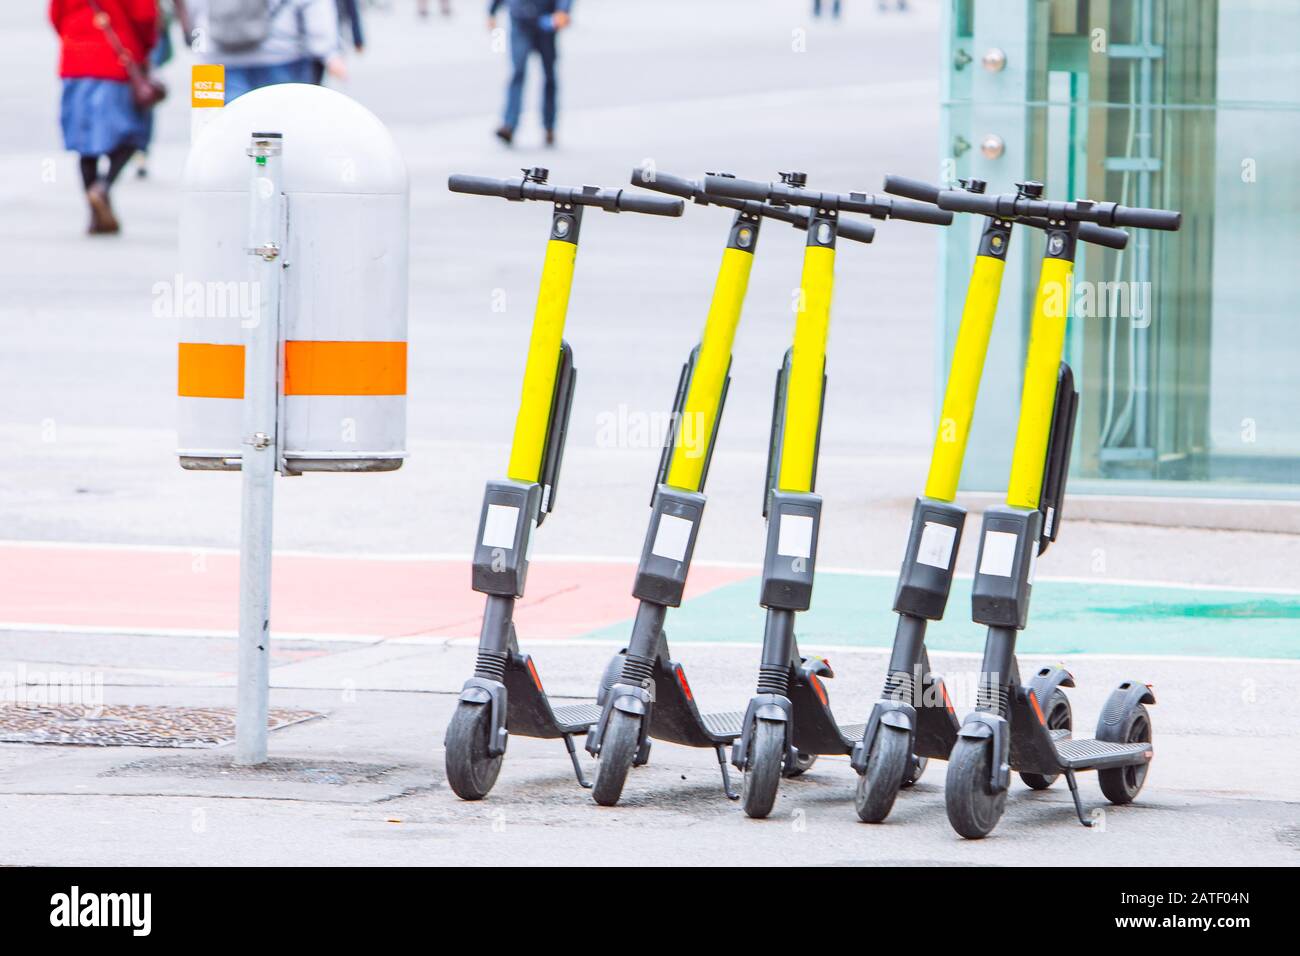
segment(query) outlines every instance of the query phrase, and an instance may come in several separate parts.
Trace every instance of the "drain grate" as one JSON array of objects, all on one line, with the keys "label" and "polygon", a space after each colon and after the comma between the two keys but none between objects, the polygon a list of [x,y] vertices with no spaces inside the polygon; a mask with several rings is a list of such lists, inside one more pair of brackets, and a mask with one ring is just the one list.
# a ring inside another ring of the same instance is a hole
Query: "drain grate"
[{"label": "drain grate", "polygon": [[[235,736],[235,710],[227,707],[202,708],[136,705],[106,706],[94,709],[72,705],[33,705],[12,704],[0,706],[0,742],[62,745],[155,747],[166,748],[211,748],[231,742]],[[269,711],[268,728],[274,730],[324,715],[314,711],[274,708]]]}]

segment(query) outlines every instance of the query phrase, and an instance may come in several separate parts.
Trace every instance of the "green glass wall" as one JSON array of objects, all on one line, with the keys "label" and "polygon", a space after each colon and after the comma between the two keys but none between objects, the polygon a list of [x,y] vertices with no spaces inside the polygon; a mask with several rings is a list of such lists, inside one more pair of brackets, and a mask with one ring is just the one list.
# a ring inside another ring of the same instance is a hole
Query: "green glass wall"
[{"label": "green glass wall", "polygon": [[[975,176],[1000,193],[1029,178],[1045,182],[1047,195],[1182,209],[1183,229],[1173,234],[1136,231],[1124,252],[1087,248],[1080,257],[1066,353],[1082,393],[1070,483],[1073,491],[1300,498],[1300,322],[1293,289],[1300,262],[1300,57],[1300,3],[1284,0],[945,0],[941,176],[948,181]],[[1024,228],[1015,236],[962,484],[968,490],[1002,490],[1009,466],[1030,306],[1042,251],[1042,236]],[[980,224],[967,215],[944,236],[939,382],[944,378]]]}]

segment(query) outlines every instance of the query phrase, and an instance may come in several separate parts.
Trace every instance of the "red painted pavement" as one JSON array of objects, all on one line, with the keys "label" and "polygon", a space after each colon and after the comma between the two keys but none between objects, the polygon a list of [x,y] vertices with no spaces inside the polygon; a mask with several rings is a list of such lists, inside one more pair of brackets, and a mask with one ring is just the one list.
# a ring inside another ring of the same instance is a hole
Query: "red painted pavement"
[{"label": "red painted pavement", "polygon": [[[177,550],[0,544],[0,623],[42,626],[234,632],[237,628],[238,555]],[[484,597],[470,590],[468,560],[334,558],[291,555],[273,559],[272,632],[390,637],[430,636],[451,637],[477,636]],[[633,564],[535,560],[530,566],[526,596],[517,607],[516,620],[521,639],[574,637],[631,618],[636,608],[631,594]],[[753,575],[749,570],[700,566],[692,569],[688,598]]]}]

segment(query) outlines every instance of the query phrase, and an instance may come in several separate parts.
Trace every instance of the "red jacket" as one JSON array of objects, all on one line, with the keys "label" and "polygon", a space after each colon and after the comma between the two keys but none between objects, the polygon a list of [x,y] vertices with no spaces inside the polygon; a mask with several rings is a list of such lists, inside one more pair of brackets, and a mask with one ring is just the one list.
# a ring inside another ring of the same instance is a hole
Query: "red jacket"
[{"label": "red jacket", "polygon": [[[94,14],[89,0],[50,0],[49,17],[61,40],[59,75],[64,78],[92,78],[127,80],[127,74],[104,33],[94,24]],[[144,63],[157,38],[158,16],[156,0],[98,0],[99,5],[109,17],[111,27],[134,61]]]}]

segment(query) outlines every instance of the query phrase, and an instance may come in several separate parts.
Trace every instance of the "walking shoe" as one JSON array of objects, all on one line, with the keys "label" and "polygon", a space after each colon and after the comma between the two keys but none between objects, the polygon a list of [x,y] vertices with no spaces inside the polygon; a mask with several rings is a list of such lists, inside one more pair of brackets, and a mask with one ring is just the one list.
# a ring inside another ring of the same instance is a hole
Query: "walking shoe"
[{"label": "walking shoe", "polygon": [[495,132],[496,137],[508,146],[512,144],[514,131],[511,127],[502,125]]},{"label": "walking shoe", "polygon": [[91,208],[91,222],[88,230],[88,234],[117,234],[120,230],[120,225],[111,207],[107,187],[102,183],[94,183],[87,191],[86,195]]}]

